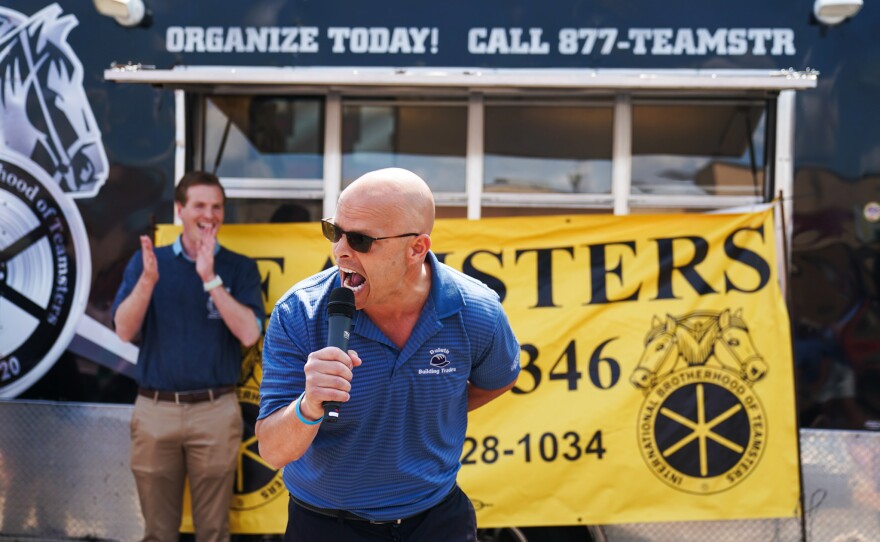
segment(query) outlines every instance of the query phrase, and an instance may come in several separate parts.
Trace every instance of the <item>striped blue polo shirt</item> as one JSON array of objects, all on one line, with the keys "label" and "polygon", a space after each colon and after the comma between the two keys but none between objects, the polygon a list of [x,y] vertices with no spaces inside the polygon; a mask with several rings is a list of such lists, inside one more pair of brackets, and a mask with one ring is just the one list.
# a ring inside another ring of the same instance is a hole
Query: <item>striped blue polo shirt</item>
[{"label": "striped blue polo shirt", "polygon": [[[350,511],[368,519],[384,520],[410,516],[436,505],[451,491],[456,481],[467,424],[467,381],[482,389],[498,389],[511,383],[519,373],[519,346],[496,293],[482,283],[439,262],[433,253],[427,254],[432,273],[432,290],[404,350],[398,349],[363,312],[355,312],[349,344],[359,355],[364,363],[354,369],[350,401],[342,404],[337,423],[322,423],[313,444],[301,458],[284,466],[283,478],[290,493],[313,506]],[[292,403],[305,389],[304,367],[308,354],[327,346],[327,305],[331,291],[339,285],[338,269],[334,267],[298,283],[276,303],[264,340],[260,411],[261,419]]]}]

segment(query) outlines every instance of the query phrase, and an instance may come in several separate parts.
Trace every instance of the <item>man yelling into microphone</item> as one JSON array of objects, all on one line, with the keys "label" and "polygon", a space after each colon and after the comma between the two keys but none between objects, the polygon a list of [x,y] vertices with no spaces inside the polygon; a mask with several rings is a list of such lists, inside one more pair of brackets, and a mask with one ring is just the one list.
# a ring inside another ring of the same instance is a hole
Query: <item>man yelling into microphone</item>
[{"label": "man yelling into microphone", "polygon": [[[262,457],[276,468],[284,467],[283,478],[291,496],[286,541],[329,542],[395,540],[407,542],[476,541],[475,509],[456,483],[469,412],[512,389],[519,372],[519,346],[496,293],[483,284],[439,262],[430,249],[435,208],[432,193],[422,178],[407,170],[392,168],[366,173],[340,194],[335,217],[322,221],[323,233],[332,244],[336,266],[298,283],[277,302],[265,335],[260,410],[256,431]],[[340,286],[355,294],[349,329],[328,334],[328,305],[346,306],[338,296]]]}]

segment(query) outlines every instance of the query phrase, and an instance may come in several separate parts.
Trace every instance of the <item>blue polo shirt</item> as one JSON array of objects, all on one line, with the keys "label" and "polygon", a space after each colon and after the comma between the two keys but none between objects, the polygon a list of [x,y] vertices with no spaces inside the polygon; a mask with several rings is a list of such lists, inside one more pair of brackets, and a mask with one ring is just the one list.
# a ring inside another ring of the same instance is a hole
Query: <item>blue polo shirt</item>
[{"label": "blue polo shirt", "polygon": [[[284,466],[283,477],[288,490],[296,497],[317,507],[348,510],[369,519],[388,520],[415,514],[436,505],[451,491],[456,481],[467,424],[467,382],[484,389],[498,389],[511,383],[519,373],[519,346],[495,292],[483,284],[439,262],[432,252],[427,256],[432,273],[431,292],[404,350],[398,349],[363,312],[355,312],[348,348],[357,351],[364,363],[354,369],[350,402],[342,403],[337,423],[322,423],[313,444],[300,459]],[[303,368],[309,353],[327,346],[327,304],[331,290],[339,286],[338,270],[334,267],[294,285],[275,305],[264,339],[260,411],[261,419],[292,403],[305,389]]]},{"label": "blue polo shirt", "polygon": [[[136,369],[136,379],[141,386],[152,389],[175,391],[197,390],[237,384],[240,375],[242,354],[239,341],[226,326],[209,293],[204,292],[202,280],[196,272],[195,262],[187,257],[178,238],[174,244],[155,249],[159,273],[141,330],[141,340]],[[218,244],[215,250],[214,272],[222,278],[224,288],[239,302],[250,307],[261,326],[264,317],[264,310],[258,270],[255,262],[246,256],[221,248]],[[144,266],[140,249],[134,255],[127,266],[112,308],[114,319],[118,305],[130,295],[142,272]]]}]

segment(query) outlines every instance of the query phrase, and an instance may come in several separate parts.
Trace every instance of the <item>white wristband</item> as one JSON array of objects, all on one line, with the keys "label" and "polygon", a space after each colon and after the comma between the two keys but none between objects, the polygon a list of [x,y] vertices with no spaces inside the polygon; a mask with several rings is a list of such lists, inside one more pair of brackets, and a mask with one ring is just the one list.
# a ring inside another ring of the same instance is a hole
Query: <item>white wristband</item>
[{"label": "white wristband", "polygon": [[206,293],[213,289],[223,284],[222,278],[218,275],[213,279],[203,283],[203,288]]}]

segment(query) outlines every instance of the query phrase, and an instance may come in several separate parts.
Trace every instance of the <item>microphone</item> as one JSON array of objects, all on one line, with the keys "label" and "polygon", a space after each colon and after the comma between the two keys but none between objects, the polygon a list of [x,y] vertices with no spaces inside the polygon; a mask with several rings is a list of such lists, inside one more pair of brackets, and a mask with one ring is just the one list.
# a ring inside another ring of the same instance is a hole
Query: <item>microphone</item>
[{"label": "microphone", "polygon": [[[346,352],[348,344],[351,326],[351,321],[355,311],[354,291],[344,287],[338,287],[331,291],[328,306],[328,333],[327,346],[335,346]],[[340,403],[336,401],[324,401],[324,420],[329,423],[335,423],[339,417]]]}]

